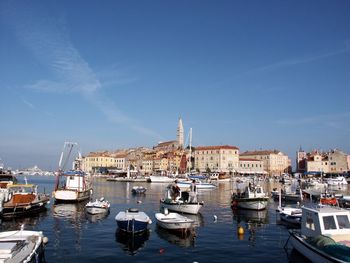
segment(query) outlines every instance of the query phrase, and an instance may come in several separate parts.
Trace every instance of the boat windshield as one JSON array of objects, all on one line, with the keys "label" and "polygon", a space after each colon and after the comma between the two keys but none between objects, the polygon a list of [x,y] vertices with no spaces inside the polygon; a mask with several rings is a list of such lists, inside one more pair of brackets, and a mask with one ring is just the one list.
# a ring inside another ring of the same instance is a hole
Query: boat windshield
[{"label": "boat windshield", "polygon": [[340,229],[350,229],[350,224],[349,219],[347,215],[339,215],[335,216],[337,217],[338,224]]},{"label": "boat windshield", "polygon": [[337,229],[335,222],[335,220],[333,216],[323,216],[323,222],[325,231],[326,230]]}]

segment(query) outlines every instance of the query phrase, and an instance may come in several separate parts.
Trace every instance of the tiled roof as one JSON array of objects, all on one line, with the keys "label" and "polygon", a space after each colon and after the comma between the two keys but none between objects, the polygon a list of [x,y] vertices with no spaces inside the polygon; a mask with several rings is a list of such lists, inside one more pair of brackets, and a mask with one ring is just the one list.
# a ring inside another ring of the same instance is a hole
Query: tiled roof
[{"label": "tiled roof", "polygon": [[226,149],[230,149],[239,150],[239,148],[235,146],[223,145],[221,146],[201,146],[195,147],[195,151],[202,150],[215,150]]},{"label": "tiled roof", "polygon": [[258,151],[247,151],[240,154],[242,156],[257,155],[266,155],[273,154],[277,154],[281,151],[275,150],[262,150]]}]

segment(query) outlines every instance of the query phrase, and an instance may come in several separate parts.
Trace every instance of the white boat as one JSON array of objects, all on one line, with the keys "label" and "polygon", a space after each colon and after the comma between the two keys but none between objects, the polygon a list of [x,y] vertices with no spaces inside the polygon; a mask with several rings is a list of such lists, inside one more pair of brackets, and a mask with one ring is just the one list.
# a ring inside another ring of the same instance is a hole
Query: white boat
[{"label": "white boat", "polygon": [[155,216],[158,225],[163,228],[170,230],[185,231],[192,229],[194,224],[194,220],[188,218],[177,213],[169,213],[167,209],[164,209],[164,213],[156,213]]},{"label": "white boat", "polygon": [[290,231],[290,240],[294,248],[300,253],[313,262],[350,262],[350,211],[336,207],[319,205],[315,207],[302,207],[302,219],[300,232],[296,231],[297,230]]},{"label": "white boat", "polygon": [[117,222],[118,228],[122,231],[129,233],[135,234],[136,233],[140,233],[147,230],[147,226],[153,222],[151,220],[146,213],[142,212],[135,208],[130,208],[125,211],[121,211],[116,215],[115,219]]},{"label": "white boat", "polygon": [[300,225],[301,223],[302,211],[300,208],[288,207],[283,207],[279,206],[277,209],[278,214],[279,212],[280,220],[290,224],[296,225]]},{"label": "white boat", "polygon": [[85,207],[86,207],[86,212],[93,215],[98,214],[108,213],[110,208],[110,203],[102,197],[98,201],[97,199],[93,202],[88,202]]},{"label": "white boat", "polygon": [[0,233],[0,262],[12,263],[23,262],[45,262],[44,251],[44,246],[48,241],[47,237],[44,237],[43,233],[38,231],[29,231],[21,229],[17,231],[6,231]]},{"label": "white boat", "polygon": [[174,177],[170,177],[161,175],[151,175],[149,178],[152,183],[170,183],[175,181],[175,178]]},{"label": "white boat", "polygon": [[[62,166],[62,162],[67,165],[71,153],[73,148],[78,143],[66,142],[65,141],[63,150],[60,157],[59,165],[59,169],[56,175],[56,181],[53,196],[56,202],[78,202],[83,201],[89,199],[92,194],[92,188],[91,179],[89,175],[80,170],[79,162],[82,158],[80,152],[78,152],[79,156],[74,164],[76,164],[73,170],[68,171],[64,172],[65,165]],[[63,162],[64,154],[66,160]]]},{"label": "white boat", "polygon": [[204,203],[202,202],[194,202],[189,199],[189,193],[187,192],[181,192],[180,190],[180,195],[174,200],[172,196],[171,191],[172,190],[168,189],[167,188],[165,198],[160,199],[160,205],[161,209],[167,208],[168,210],[177,212],[182,213],[194,214],[198,214],[201,208],[203,207]]},{"label": "white boat", "polygon": [[266,208],[268,203],[269,198],[268,198],[264,192],[262,187],[259,185],[254,185],[248,184],[250,185],[246,186],[244,191],[242,192],[237,190],[237,192],[232,195],[231,200],[231,205],[233,209],[238,208],[248,209],[253,210],[262,210]]},{"label": "white boat", "polygon": [[[198,180],[197,179],[195,183],[197,190],[206,190],[215,189],[216,187],[216,185]],[[185,181],[178,181],[177,184],[180,188],[182,190],[186,190],[190,188],[192,181],[187,181],[187,180]]]},{"label": "white boat", "polygon": [[347,185],[348,183],[344,176],[337,176],[339,177],[330,178],[326,179],[327,184],[331,186],[333,185],[337,186],[342,185]]}]

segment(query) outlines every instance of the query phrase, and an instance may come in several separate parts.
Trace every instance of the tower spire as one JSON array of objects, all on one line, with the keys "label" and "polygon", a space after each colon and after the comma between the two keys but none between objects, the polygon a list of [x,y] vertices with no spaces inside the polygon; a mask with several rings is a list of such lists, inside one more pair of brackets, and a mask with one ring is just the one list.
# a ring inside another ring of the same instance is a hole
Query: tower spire
[{"label": "tower spire", "polygon": [[180,117],[178,122],[177,133],[177,141],[180,147],[183,148],[184,146],[184,130],[182,120],[182,118]]}]

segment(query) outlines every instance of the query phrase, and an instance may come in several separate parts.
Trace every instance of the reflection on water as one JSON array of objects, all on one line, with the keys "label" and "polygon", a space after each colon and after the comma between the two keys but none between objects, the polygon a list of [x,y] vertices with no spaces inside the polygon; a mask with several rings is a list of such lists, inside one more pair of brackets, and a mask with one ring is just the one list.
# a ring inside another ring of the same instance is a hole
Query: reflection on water
[{"label": "reflection on water", "polygon": [[237,224],[237,229],[238,231],[239,226],[244,228],[244,233],[240,234],[237,230],[237,234],[238,239],[243,240],[245,234],[246,236],[248,232],[248,241],[252,244],[250,245],[255,246],[257,244],[256,235],[256,231],[258,231],[258,229],[262,228],[268,224],[268,213],[267,209],[265,209],[260,211],[250,210],[237,209],[233,210],[233,222]]},{"label": "reflection on water", "polygon": [[149,230],[146,231],[142,233],[135,235],[128,234],[118,229],[117,228],[116,235],[116,242],[119,243],[123,251],[130,255],[136,255],[139,251],[141,249],[145,246],[145,242],[149,239],[150,234]]},{"label": "reflection on water", "polygon": [[5,231],[16,230],[20,229],[23,224],[25,230],[30,230],[34,229],[35,226],[41,222],[47,217],[48,211],[46,210],[30,217],[17,218],[11,219],[6,219],[5,221],[1,221],[0,230],[1,231]]},{"label": "reflection on water", "polygon": [[203,227],[204,225],[204,219],[202,215],[203,214],[198,213],[200,214],[187,214],[183,215],[190,219],[194,220],[194,226],[197,227],[201,227],[199,226]]},{"label": "reflection on water", "polygon": [[177,232],[169,232],[169,231],[158,226],[156,228],[156,232],[160,238],[165,240],[172,244],[177,245],[177,246],[186,248],[195,246],[195,238],[196,236],[195,231],[189,231],[185,233]]},{"label": "reflection on water", "polygon": [[92,214],[86,213],[86,218],[87,218],[89,222],[94,223],[95,223],[104,219],[107,218],[110,213],[109,210],[108,212],[96,214]]}]

